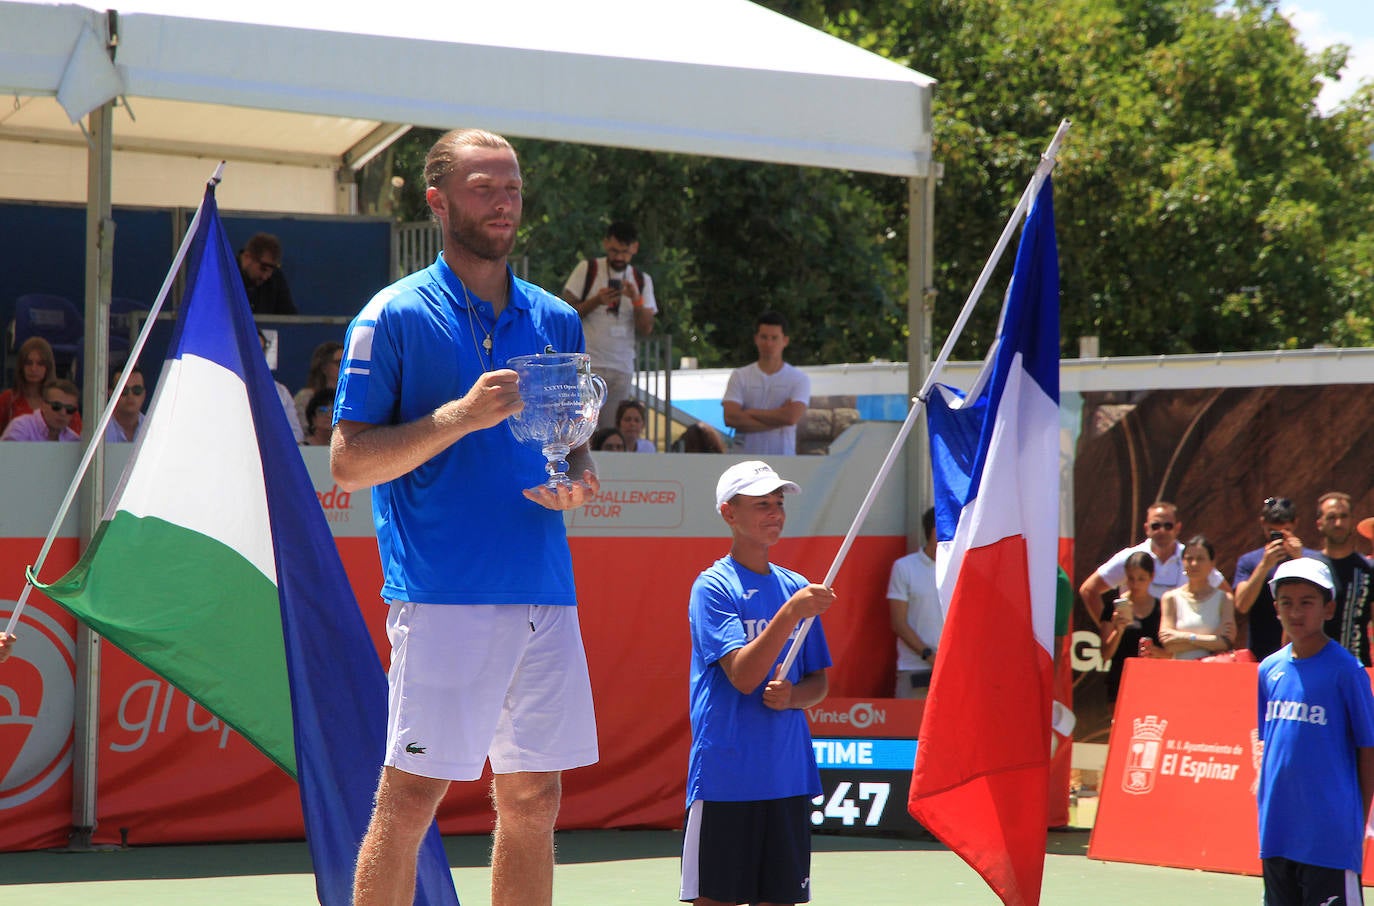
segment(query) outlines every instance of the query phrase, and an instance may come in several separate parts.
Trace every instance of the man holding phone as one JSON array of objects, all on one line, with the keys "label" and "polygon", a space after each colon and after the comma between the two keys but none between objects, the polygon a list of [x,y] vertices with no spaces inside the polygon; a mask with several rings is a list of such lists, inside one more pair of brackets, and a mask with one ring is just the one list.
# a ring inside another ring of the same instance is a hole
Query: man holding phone
[{"label": "man holding phone", "polygon": [[1233,581],[1236,590],[1234,603],[1237,613],[1248,615],[1248,647],[1259,662],[1282,646],[1283,632],[1274,607],[1274,597],[1267,583],[1279,565],[1288,560],[1303,557],[1321,557],[1320,552],[1305,548],[1294,532],[1296,524],[1296,509],[1291,499],[1284,497],[1267,497],[1262,504],[1259,523],[1266,540],[1265,545],[1245,553],[1238,559]]},{"label": "man holding phone", "polygon": [[607,384],[606,404],[601,409],[599,427],[614,427],[615,411],[622,400],[631,398],[637,338],[651,334],[657,308],[652,279],[648,274],[630,264],[639,249],[636,227],[627,221],[614,221],[608,227],[602,243],[605,257],[580,261],[568,278],[561,296],[576,309],[581,318],[592,368]]}]

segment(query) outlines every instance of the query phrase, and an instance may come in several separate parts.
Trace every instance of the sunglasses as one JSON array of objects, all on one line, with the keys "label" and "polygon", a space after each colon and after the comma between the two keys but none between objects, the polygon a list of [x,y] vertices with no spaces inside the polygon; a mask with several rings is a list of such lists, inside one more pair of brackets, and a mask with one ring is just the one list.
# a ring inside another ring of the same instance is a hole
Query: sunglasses
[{"label": "sunglasses", "polygon": [[146,391],[145,386],[126,386],[123,390],[121,395],[132,395],[136,397],[140,397],[144,395]]},{"label": "sunglasses", "polygon": [[1149,528],[1151,531],[1166,530],[1173,530],[1175,523],[1170,521],[1161,522],[1157,521],[1149,523]]},{"label": "sunglasses", "polygon": [[49,406],[56,414],[65,411],[68,415],[75,414],[78,410],[78,405],[66,404],[56,401],[47,401]]}]

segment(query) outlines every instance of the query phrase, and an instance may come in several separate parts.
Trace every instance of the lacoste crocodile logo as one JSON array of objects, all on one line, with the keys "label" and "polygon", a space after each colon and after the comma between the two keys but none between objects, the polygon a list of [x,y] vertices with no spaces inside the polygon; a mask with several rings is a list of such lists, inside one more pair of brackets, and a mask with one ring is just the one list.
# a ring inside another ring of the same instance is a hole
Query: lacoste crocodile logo
[{"label": "lacoste crocodile logo", "polygon": [[405,750],[408,754],[416,755],[425,754],[426,748],[419,745],[413,742],[406,745]]}]

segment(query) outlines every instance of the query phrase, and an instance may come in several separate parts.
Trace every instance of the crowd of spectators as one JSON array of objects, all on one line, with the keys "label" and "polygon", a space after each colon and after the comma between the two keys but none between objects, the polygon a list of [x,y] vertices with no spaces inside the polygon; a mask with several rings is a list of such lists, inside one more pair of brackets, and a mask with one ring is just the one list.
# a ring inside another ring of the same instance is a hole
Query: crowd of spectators
[{"label": "crowd of spectators", "polygon": [[1325,623],[1325,633],[1367,666],[1371,666],[1370,623],[1374,570],[1370,560],[1356,549],[1356,537],[1374,538],[1374,516],[1355,523],[1351,495],[1333,489],[1317,496],[1310,537],[1320,541],[1311,547],[1304,543],[1297,505],[1288,497],[1270,496],[1260,504],[1257,523],[1263,544],[1239,556],[1229,584],[1216,568],[1214,547],[1204,535],[1193,535],[1185,542],[1180,540],[1184,523],[1176,504],[1163,500],[1149,505],[1144,521],[1145,541],[1121,551],[1098,567],[1080,587],[1080,595],[1089,612],[1096,615],[1104,659],[1113,661],[1107,683],[1109,700],[1115,700],[1123,660],[1139,656],[1191,659],[1261,661],[1290,642],[1277,615],[1271,582],[1281,564],[1306,558],[1326,564],[1334,580],[1334,613]]}]

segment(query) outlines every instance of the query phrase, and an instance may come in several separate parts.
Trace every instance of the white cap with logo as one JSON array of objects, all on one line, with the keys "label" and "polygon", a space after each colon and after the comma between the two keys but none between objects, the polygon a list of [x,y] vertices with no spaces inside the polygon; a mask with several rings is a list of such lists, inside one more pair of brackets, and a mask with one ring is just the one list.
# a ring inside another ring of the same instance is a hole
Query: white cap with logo
[{"label": "white cap with logo", "polygon": [[732,466],[723,473],[718,482],[716,493],[716,509],[738,494],[749,496],[764,496],[780,489],[786,493],[798,493],[801,489],[799,485],[778,475],[767,463],[760,461],[745,461]]},{"label": "white cap with logo", "polygon": [[1334,584],[1327,564],[1313,558],[1304,557],[1286,561],[1278,566],[1273,577],[1268,583],[1271,593],[1277,596],[1278,584],[1283,581],[1296,579],[1306,581],[1324,589],[1330,594],[1334,594]]}]

